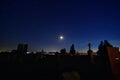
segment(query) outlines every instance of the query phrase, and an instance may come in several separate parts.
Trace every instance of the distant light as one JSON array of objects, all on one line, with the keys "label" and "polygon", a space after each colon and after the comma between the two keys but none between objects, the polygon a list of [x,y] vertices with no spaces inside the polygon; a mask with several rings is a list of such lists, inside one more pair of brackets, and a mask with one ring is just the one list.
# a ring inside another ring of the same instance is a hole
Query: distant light
[{"label": "distant light", "polygon": [[27,52],[25,53],[30,54],[32,52]]}]

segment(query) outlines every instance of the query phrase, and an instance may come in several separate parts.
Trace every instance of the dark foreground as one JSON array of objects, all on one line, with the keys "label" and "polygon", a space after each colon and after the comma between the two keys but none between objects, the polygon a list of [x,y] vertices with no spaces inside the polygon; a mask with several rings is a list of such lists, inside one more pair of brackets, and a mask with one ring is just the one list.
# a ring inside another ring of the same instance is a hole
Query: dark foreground
[{"label": "dark foreground", "polygon": [[[5,76],[4,79],[6,78],[13,79],[23,79],[27,78],[27,80],[29,79],[34,80],[114,80],[109,69],[105,68],[103,64],[99,63],[99,60],[92,64],[89,59],[88,56],[62,56],[58,57],[54,56],[46,56],[45,58],[41,59],[34,59],[29,57],[25,57],[24,59],[9,60],[2,58],[4,59],[0,59],[0,69],[1,77]],[[72,73],[78,74],[77,76],[73,76],[75,75]],[[67,75],[70,75],[70,78],[65,78],[69,76]],[[64,75],[65,73],[65,77]],[[76,78],[77,77],[79,78]]]}]

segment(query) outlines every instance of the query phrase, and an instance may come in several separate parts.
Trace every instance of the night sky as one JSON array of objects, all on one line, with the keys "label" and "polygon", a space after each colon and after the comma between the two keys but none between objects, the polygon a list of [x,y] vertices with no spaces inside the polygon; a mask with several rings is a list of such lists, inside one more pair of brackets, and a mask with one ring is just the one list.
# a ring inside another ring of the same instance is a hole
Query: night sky
[{"label": "night sky", "polygon": [[[5,50],[10,51],[8,50],[16,49],[18,43],[25,43],[29,44],[29,51],[39,51],[43,49],[47,51],[58,51],[62,48],[66,48],[68,52],[72,43],[74,43],[77,51],[84,51],[88,50],[88,43],[91,42],[92,44],[93,50],[97,50],[97,46],[98,46],[101,40],[107,40],[112,44],[115,46],[120,47],[120,1],[118,0],[1,0],[0,3],[0,50]],[[63,40],[60,40],[58,37],[61,35],[65,36]]]}]

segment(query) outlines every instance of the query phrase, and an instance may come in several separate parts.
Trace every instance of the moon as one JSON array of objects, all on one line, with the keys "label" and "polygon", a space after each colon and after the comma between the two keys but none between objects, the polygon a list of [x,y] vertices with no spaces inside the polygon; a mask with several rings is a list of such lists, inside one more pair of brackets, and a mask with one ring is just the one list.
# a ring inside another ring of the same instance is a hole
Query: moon
[{"label": "moon", "polygon": [[64,39],[64,36],[60,35],[62,36],[59,36],[59,39],[62,40]]}]

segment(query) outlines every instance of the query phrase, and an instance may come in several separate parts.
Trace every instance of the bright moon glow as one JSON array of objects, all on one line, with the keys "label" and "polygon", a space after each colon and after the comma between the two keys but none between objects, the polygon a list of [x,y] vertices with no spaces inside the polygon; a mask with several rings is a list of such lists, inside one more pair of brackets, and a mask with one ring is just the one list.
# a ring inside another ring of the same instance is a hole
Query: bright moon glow
[{"label": "bright moon glow", "polygon": [[65,38],[62,36],[59,37],[61,41],[62,40]]}]

